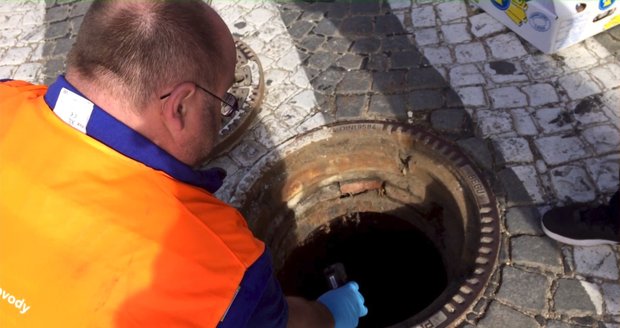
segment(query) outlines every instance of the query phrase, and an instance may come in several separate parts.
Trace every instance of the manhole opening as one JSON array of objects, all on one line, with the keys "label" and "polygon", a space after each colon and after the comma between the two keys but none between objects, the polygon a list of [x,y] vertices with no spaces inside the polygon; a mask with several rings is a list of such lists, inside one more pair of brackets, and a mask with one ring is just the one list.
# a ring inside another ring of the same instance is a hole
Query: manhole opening
[{"label": "manhole opening", "polygon": [[403,219],[386,213],[364,212],[333,219],[327,224],[313,231],[305,241],[290,254],[278,274],[278,278],[286,294],[315,299],[329,288],[323,270],[331,264],[343,263],[348,279],[358,282],[368,308],[372,309],[367,316],[361,319],[358,327],[383,327],[395,324],[406,319],[430,305],[447,287],[447,276],[441,254],[434,244],[424,233],[409,222],[412,218]]},{"label": "manhole opening", "polygon": [[278,276],[286,293],[313,299],[328,289],[322,270],[334,262],[343,262],[350,279],[358,281],[367,301],[370,315],[359,323],[367,327],[443,327],[462,321],[480,297],[495,266],[499,245],[499,220],[493,195],[476,169],[454,144],[417,127],[383,122],[347,122],[323,127],[291,140],[271,152],[245,176],[249,178],[232,198],[240,207],[254,233],[270,247]]}]

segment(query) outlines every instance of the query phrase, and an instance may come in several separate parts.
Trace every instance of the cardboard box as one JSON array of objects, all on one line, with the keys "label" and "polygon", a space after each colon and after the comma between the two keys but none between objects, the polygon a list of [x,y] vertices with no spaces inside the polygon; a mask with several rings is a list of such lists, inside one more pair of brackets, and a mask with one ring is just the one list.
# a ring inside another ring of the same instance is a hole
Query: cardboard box
[{"label": "cardboard box", "polygon": [[620,0],[583,0],[579,1],[569,0],[471,0],[481,8],[543,52],[551,53],[581,41],[616,25],[620,24]]}]

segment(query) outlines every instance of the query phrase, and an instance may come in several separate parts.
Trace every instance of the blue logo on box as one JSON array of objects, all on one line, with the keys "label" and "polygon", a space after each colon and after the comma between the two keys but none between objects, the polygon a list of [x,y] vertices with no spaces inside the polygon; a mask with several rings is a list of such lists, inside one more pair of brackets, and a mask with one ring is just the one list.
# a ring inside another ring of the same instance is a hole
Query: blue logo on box
[{"label": "blue logo on box", "polygon": [[[511,0],[491,0],[491,3],[497,8],[503,11],[507,10],[510,6]],[[605,0],[601,0],[599,1],[603,1]],[[616,0],[611,0],[614,1]]]},{"label": "blue logo on box", "polygon": [[529,23],[531,27],[535,30],[539,32],[545,32],[549,30],[551,26],[551,21],[548,17],[548,16],[540,12],[535,12],[529,16]]},{"label": "blue logo on box", "polygon": [[612,6],[614,4],[615,0],[599,0],[599,9],[601,10],[605,10]]}]

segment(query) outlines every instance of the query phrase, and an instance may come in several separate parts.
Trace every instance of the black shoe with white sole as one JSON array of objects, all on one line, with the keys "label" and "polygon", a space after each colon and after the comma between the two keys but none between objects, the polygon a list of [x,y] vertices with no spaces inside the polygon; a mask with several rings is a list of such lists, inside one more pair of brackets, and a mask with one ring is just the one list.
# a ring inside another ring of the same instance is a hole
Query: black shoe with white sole
[{"label": "black shoe with white sole", "polygon": [[555,208],[544,214],[541,221],[544,233],[551,238],[563,243],[578,246],[591,246],[605,244],[620,244],[620,218],[616,217],[612,217],[612,213],[607,205],[601,205],[597,207],[588,207],[582,204],[576,204],[563,207]]}]

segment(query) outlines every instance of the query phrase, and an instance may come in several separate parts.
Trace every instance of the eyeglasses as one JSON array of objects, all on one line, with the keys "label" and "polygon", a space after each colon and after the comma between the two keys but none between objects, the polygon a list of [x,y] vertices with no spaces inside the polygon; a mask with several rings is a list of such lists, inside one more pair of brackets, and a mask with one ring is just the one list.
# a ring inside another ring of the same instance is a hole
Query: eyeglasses
[{"label": "eyeglasses", "polygon": [[[221,115],[225,117],[229,117],[233,115],[238,109],[238,101],[236,97],[230,93],[226,92],[223,99],[206,89],[195,83],[196,87],[197,87],[212,96],[219,100],[222,104],[221,105]],[[161,100],[171,95],[171,93],[168,93],[160,97]]]}]

